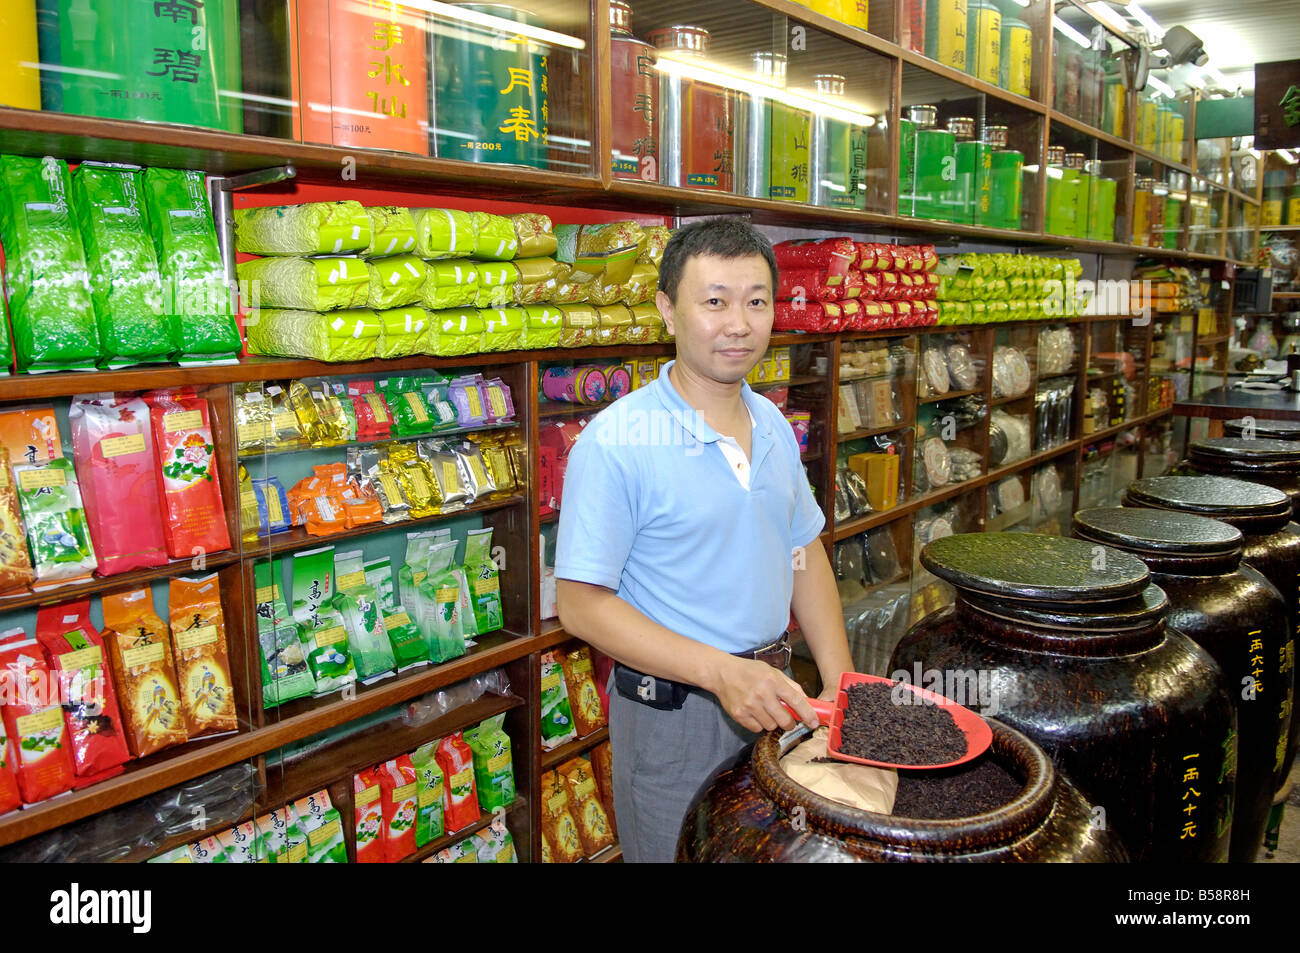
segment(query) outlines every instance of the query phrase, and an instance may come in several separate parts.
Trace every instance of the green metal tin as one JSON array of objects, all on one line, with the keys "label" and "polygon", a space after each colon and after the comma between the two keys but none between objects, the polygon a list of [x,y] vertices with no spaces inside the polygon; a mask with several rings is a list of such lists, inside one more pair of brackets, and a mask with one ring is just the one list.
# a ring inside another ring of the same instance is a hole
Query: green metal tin
[{"label": "green metal tin", "polygon": [[1066,171],[1075,171],[1076,177],[1072,186],[1071,200],[1074,207],[1072,219],[1074,228],[1069,234],[1073,237],[1086,237],[1090,211],[1090,204],[1095,176],[1088,173],[1086,155],[1079,153],[1069,153],[1066,157]]},{"label": "green metal tin", "polygon": [[[947,207],[944,200],[956,177],[955,135],[951,132],[918,125],[915,136],[915,169],[916,189],[915,214],[919,217],[937,220],[947,220]],[[914,109],[912,118],[915,123],[919,117]],[[933,114],[933,107],[923,107],[929,109]]]},{"label": "green metal tin", "polygon": [[898,209],[900,215],[916,216],[916,126],[910,119],[902,118],[899,122],[900,153],[899,158]]},{"label": "green metal tin", "polygon": [[1182,225],[1184,201],[1171,196],[1166,199],[1164,213],[1163,247],[1170,250],[1177,249],[1179,236],[1182,230]]},{"label": "green metal tin", "polygon": [[[434,155],[472,161],[546,167],[549,136],[549,47],[523,36],[464,21],[435,17],[430,39],[433,69],[431,121]],[[544,26],[540,19],[526,11],[499,4],[457,4],[460,8],[534,27]]]},{"label": "green metal tin", "polygon": [[1072,236],[1076,235],[1074,217],[1075,208],[1074,199],[1074,189],[1077,184],[1079,171],[1065,168],[1064,148],[1052,146],[1048,151],[1048,164],[1046,180],[1046,222],[1045,231],[1051,234],[1062,236]]},{"label": "green metal tin", "polygon": [[1021,152],[1005,148],[1007,131],[1005,126],[985,126],[985,140],[990,145],[988,184],[988,213],[978,223],[1000,228],[1018,229],[1021,225],[1022,180],[1023,156]]},{"label": "green metal tin", "polygon": [[[809,199],[813,204],[828,207],[865,208],[867,158],[867,131],[865,127],[826,115],[814,115],[812,122],[812,141],[810,150]],[[844,98],[846,81],[844,76],[836,74],[820,74],[814,77],[814,86],[820,95],[831,101]]]},{"label": "green metal tin", "polygon": [[[204,3],[124,2],[120,0],[37,0],[38,43],[41,63],[55,68],[41,69],[42,106],[46,110],[103,118],[178,123],[243,133],[241,99],[221,94],[242,91],[238,0],[208,0]],[[202,48],[196,48],[195,37],[204,37]]]},{"label": "green metal tin", "polygon": [[1115,213],[1117,193],[1117,181],[1099,175],[1094,177],[1095,188],[1094,197],[1089,207],[1087,238],[1097,241],[1115,241]]}]

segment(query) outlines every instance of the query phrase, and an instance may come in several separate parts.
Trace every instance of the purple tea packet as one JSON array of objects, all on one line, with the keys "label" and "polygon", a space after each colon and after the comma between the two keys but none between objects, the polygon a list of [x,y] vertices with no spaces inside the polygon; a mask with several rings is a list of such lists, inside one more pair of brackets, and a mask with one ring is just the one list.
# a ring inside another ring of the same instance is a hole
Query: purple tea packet
[{"label": "purple tea packet", "polygon": [[448,396],[457,413],[459,427],[471,427],[483,425],[487,419],[483,392],[480,386],[482,375],[476,374],[455,378],[448,384]]},{"label": "purple tea packet", "polygon": [[479,385],[483,395],[483,403],[486,410],[488,423],[499,423],[507,421],[514,417],[515,411],[510,388],[501,378],[495,378],[485,381],[481,381]]}]

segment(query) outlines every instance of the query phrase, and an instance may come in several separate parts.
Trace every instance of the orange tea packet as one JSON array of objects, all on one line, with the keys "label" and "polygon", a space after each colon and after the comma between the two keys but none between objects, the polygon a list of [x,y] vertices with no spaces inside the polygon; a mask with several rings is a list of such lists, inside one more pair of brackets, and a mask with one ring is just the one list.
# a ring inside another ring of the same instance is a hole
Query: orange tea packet
[{"label": "orange tea packet", "polygon": [[576,729],[579,737],[585,737],[605,726],[607,721],[593,674],[593,667],[590,649],[584,646],[574,651],[561,655],[560,659]]},{"label": "orange tea packet", "polygon": [[230,673],[225,627],[221,605],[217,573],[198,579],[173,578],[169,586],[169,621],[182,708],[190,738],[238,730],[238,722]]},{"label": "orange tea packet", "polygon": [[150,589],[104,595],[102,602],[105,629],[101,636],[108,649],[129,747],[134,757],[142,757],[187,741],[188,734],[180,702],[167,628],[154,610]]},{"label": "orange tea packet", "polygon": [[191,388],[174,391],[150,391],[143,396],[149,404],[154,448],[159,463],[156,474],[163,501],[164,530],[168,554],[173,558],[188,558],[202,552],[217,552],[230,547],[215,454],[215,446],[209,421],[208,401],[195,395]]},{"label": "orange tea packet", "polygon": [[572,863],[584,858],[583,845],[578,824],[575,820],[570,809],[570,800],[566,784],[553,770],[543,774],[541,781],[543,829],[544,836],[549,842],[552,863]]},{"label": "orange tea packet", "polygon": [[578,757],[565,762],[556,770],[567,790],[572,814],[576,820],[578,831],[586,856],[590,857],[614,843],[614,837],[608,818],[600,801],[595,778],[591,765],[585,758]]}]

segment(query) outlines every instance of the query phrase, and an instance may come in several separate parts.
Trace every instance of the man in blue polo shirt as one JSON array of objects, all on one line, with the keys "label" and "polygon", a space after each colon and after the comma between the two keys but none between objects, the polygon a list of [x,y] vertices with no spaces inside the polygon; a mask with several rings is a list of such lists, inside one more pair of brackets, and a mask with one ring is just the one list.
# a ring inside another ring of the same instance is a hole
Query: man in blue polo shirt
[{"label": "man in blue polo shirt", "polygon": [[560,620],[567,631],[617,659],[610,712],[616,813],[625,860],[671,862],[686,810],[700,786],[755,738],[755,732],[816,725],[816,717],[798,685],[783,672],[790,654],[784,632],[792,608],[829,696],[851,663],[833,572],[819,538],[825,520],[809,488],[792,430],[774,404],[751,391],[743,379],[764,355],[770,338],[778,268],[769,241],[744,221],[713,218],[675,232],[662,257],[657,305],[676,340],[677,356],[651,384],[622,398],[593,418],[568,456],[555,569]]}]

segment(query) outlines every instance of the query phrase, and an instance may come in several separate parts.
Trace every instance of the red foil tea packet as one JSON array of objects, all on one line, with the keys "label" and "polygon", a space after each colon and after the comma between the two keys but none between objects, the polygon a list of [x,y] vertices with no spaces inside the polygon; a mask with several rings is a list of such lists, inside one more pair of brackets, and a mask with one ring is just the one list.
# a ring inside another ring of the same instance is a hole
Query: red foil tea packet
[{"label": "red foil tea packet", "polygon": [[174,391],[151,391],[144,396],[150,407],[152,431],[158,463],[157,478],[163,502],[164,528],[168,554],[173,558],[189,558],[200,553],[211,553],[228,549],[230,545],[222,499],[207,400],[196,396],[190,388]]}]

